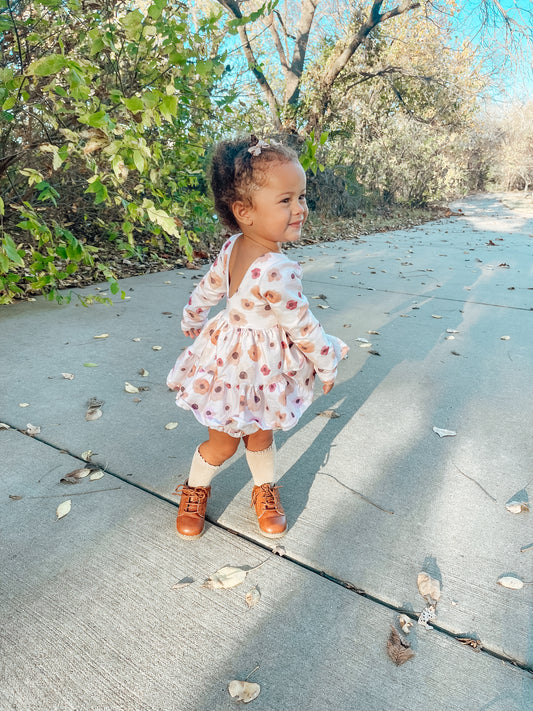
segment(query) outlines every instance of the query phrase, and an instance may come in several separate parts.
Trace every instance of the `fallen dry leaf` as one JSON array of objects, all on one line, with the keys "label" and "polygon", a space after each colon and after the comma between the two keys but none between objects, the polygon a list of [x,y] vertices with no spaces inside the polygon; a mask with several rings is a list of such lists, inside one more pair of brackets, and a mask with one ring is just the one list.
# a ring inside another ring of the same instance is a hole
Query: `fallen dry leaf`
[{"label": "fallen dry leaf", "polygon": [[149,375],[149,371],[143,368],[141,368],[138,372],[142,377],[146,377]]},{"label": "fallen dry leaf", "polygon": [[142,339],[139,337],[134,337],[136,338],[132,338],[132,341],[136,342],[140,342]]},{"label": "fallen dry leaf", "polygon": [[370,344],[370,340],[369,342],[368,339],[360,337],[359,337],[355,339],[356,342],[364,344]]},{"label": "fallen dry leaf", "polygon": [[260,600],[261,596],[259,591],[256,586],[249,591],[245,594],[245,600],[249,608],[255,606]]},{"label": "fallen dry leaf", "polygon": [[18,501],[22,499],[23,497],[24,496],[16,495],[9,495],[9,499],[13,500],[14,501]]},{"label": "fallen dry leaf", "polygon": [[98,419],[103,415],[102,410],[98,407],[92,407],[94,408],[89,408],[86,413],[85,416],[86,421],[94,421]]},{"label": "fallen dry leaf", "polygon": [[174,590],[181,589],[188,586],[195,581],[192,577],[185,577],[172,586],[171,589]]},{"label": "fallen dry leaf", "polygon": [[503,340],[510,340],[510,336],[506,335],[505,336],[501,336],[500,339]]},{"label": "fallen dry leaf", "polygon": [[178,427],[178,423],[176,422],[169,422],[169,423],[165,425],[165,429],[168,430],[172,430],[177,428]]},{"label": "fallen dry leaf", "polygon": [[63,502],[57,507],[56,514],[56,520],[58,520],[64,517],[70,512],[71,508],[71,500],[67,500]]},{"label": "fallen dry leaf", "polygon": [[276,545],[272,550],[273,555],[277,554],[281,556],[283,556],[286,554],[286,550],[283,546],[279,545]]},{"label": "fallen dry leaf", "polygon": [[454,431],[440,428],[433,426],[433,432],[435,432],[440,437],[448,437],[456,436],[458,432]]},{"label": "fallen dry leaf", "polygon": [[24,408],[29,407],[29,403],[19,403],[19,407]]},{"label": "fallen dry leaf", "polygon": [[239,567],[225,566],[208,577],[201,586],[210,589],[228,589],[240,585],[245,579],[249,571]]},{"label": "fallen dry leaf", "polygon": [[71,380],[73,380],[75,376],[71,373],[61,373],[64,379]]},{"label": "fallen dry leaf", "polygon": [[380,353],[374,350],[369,350],[368,353],[375,356],[380,356]]},{"label": "fallen dry leaf", "polygon": [[89,462],[91,458],[93,455],[93,451],[91,450],[87,450],[81,454],[81,459],[83,459],[85,461]]},{"label": "fallen dry leaf", "polygon": [[0,430],[7,430],[11,429],[11,427],[5,423],[1,422],[0,423]]},{"label": "fallen dry leaf", "polygon": [[91,481],[95,481],[100,479],[104,477],[105,473],[104,471],[100,470],[95,470],[90,474],[89,479]]},{"label": "fallen dry leaf", "polygon": [[466,637],[457,637],[457,640],[461,642],[464,646],[470,646],[477,652],[484,648],[479,640],[474,638]]},{"label": "fallen dry leaf", "polygon": [[158,351],[162,350],[162,346],[156,345],[157,346],[152,346],[152,350],[157,351]]},{"label": "fallen dry leaf", "polygon": [[405,634],[409,634],[410,630],[414,623],[413,622],[407,615],[403,614],[399,616],[398,621],[400,626],[402,630]]},{"label": "fallen dry leaf", "polygon": [[454,329],[446,329],[446,332],[450,334],[454,334],[459,333],[459,331]]},{"label": "fallen dry leaf", "polygon": [[391,631],[387,643],[387,653],[390,659],[398,666],[400,666],[414,657],[414,653],[409,644],[397,631],[394,627],[391,626]]},{"label": "fallen dry leaf", "polygon": [[244,681],[233,680],[229,683],[228,688],[229,694],[238,701],[248,703],[257,698],[260,692],[260,685],[256,683]]},{"label": "fallen dry leaf", "polygon": [[506,508],[510,513],[516,514],[524,512],[529,512],[530,510],[529,503],[525,502],[511,502],[508,504],[506,504]]},{"label": "fallen dry leaf", "polygon": [[105,333],[101,334],[98,335],[92,337],[95,339],[104,339],[109,337],[109,334]]},{"label": "fallen dry leaf", "polygon": [[497,583],[505,588],[517,590],[522,588],[525,585],[533,584],[533,583],[529,582],[524,582],[519,578],[515,576],[511,575],[503,576],[497,579]]},{"label": "fallen dry leaf", "polygon": [[340,416],[340,415],[336,410],[332,409],[326,409],[326,410],[316,413],[317,416],[321,416],[332,419],[341,417]]},{"label": "fallen dry leaf", "polygon": [[101,400],[95,397],[91,397],[87,402],[87,408],[89,409],[102,407],[104,405],[104,401]]},{"label": "fallen dry leaf", "polygon": [[91,472],[92,470],[88,468],[79,468],[70,472],[60,479],[60,483],[70,483],[68,484],[78,483],[80,479],[87,477]]},{"label": "fallen dry leaf", "polygon": [[439,315],[432,314],[432,318],[437,319],[442,319],[442,317],[443,316]]},{"label": "fallen dry leaf", "polygon": [[433,578],[425,572],[418,573],[417,584],[421,596],[429,602],[437,603],[441,595],[441,586],[439,581]]},{"label": "fallen dry leaf", "polygon": [[98,367],[98,364],[91,362],[87,362],[82,365],[85,367]]},{"label": "fallen dry leaf", "polygon": [[317,307],[318,308],[325,310],[330,308],[329,305],[325,304],[318,304]]},{"label": "fallen dry leaf", "polygon": [[139,393],[139,389],[135,386],[129,383],[130,382],[125,382],[124,388],[126,392],[133,394],[138,393]]},{"label": "fallen dry leaf", "polygon": [[373,330],[371,330],[367,331],[368,334],[373,335],[379,335],[381,334],[377,331]]},{"label": "fallen dry leaf", "polygon": [[28,423],[26,428],[25,433],[30,436],[33,436],[40,433],[42,431],[41,430],[40,426],[35,426],[30,423]]}]

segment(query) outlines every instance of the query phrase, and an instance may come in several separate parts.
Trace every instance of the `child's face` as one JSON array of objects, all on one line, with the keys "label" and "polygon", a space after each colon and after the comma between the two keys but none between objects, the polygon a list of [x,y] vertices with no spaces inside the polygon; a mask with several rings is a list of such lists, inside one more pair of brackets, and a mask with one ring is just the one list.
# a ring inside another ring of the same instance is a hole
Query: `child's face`
[{"label": "child's face", "polygon": [[242,207],[241,211],[236,210],[236,218],[244,234],[263,241],[276,242],[296,241],[300,238],[302,229],[308,214],[308,210],[305,196],[306,186],[306,178],[304,170],[298,162],[274,162],[267,169],[262,185],[252,192],[252,207]]}]

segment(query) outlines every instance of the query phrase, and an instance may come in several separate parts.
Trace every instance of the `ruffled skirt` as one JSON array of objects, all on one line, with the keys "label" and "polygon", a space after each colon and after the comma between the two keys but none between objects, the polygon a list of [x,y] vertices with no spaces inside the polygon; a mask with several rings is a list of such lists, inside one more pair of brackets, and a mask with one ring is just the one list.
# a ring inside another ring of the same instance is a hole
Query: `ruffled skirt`
[{"label": "ruffled skirt", "polygon": [[[198,421],[210,428],[224,432],[235,437],[251,434],[259,430],[287,430],[294,426],[313,400],[314,367],[310,360],[294,345],[279,326],[268,329],[238,328],[227,322],[224,311],[207,322],[192,345],[186,348],[177,360],[167,379],[167,386],[176,392],[177,406],[192,410]],[[330,336],[332,342],[339,340]]]}]

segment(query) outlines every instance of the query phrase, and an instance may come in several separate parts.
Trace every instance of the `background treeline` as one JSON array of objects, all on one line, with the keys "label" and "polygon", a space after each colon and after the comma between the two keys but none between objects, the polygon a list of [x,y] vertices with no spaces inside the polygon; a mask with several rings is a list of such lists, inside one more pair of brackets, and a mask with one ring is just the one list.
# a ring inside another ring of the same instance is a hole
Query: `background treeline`
[{"label": "background treeline", "polygon": [[[176,257],[176,246],[189,259],[220,232],[207,191],[206,169],[212,144],[219,138],[247,132],[281,137],[295,146],[310,177],[310,205],[322,216],[353,216],[360,210],[386,210],[394,205],[426,206],[489,187],[529,190],[533,182],[533,103],[514,105],[503,118],[487,108],[487,93],[496,80],[482,50],[453,40],[453,31],[462,8],[455,2],[356,0],[247,1],[199,0],[191,4],[171,0],[0,0],[0,304],[37,292],[59,299],[58,289],[75,282],[80,269],[109,281],[113,294],[119,290],[112,267],[119,261],[163,260]],[[528,31],[528,24],[518,29],[487,0],[480,1],[481,21],[502,33]]]}]

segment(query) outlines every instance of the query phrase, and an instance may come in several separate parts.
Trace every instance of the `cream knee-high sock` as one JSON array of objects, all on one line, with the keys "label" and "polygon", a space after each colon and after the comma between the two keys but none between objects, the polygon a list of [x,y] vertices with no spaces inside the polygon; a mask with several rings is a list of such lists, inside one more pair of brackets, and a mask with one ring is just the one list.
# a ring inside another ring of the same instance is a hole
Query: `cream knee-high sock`
[{"label": "cream knee-high sock", "polygon": [[264,450],[258,451],[251,451],[246,448],[246,456],[247,462],[253,477],[254,483],[257,486],[267,483],[275,483],[276,479],[275,465],[276,453],[276,447],[273,440],[271,446]]},{"label": "cream knee-high sock", "polygon": [[197,448],[193,456],[188,479],[188,485],[192,487],[208,487],[218,471],[220,467],[215,465],[212,465],[205,461],[199,452],[199,448]]}]

